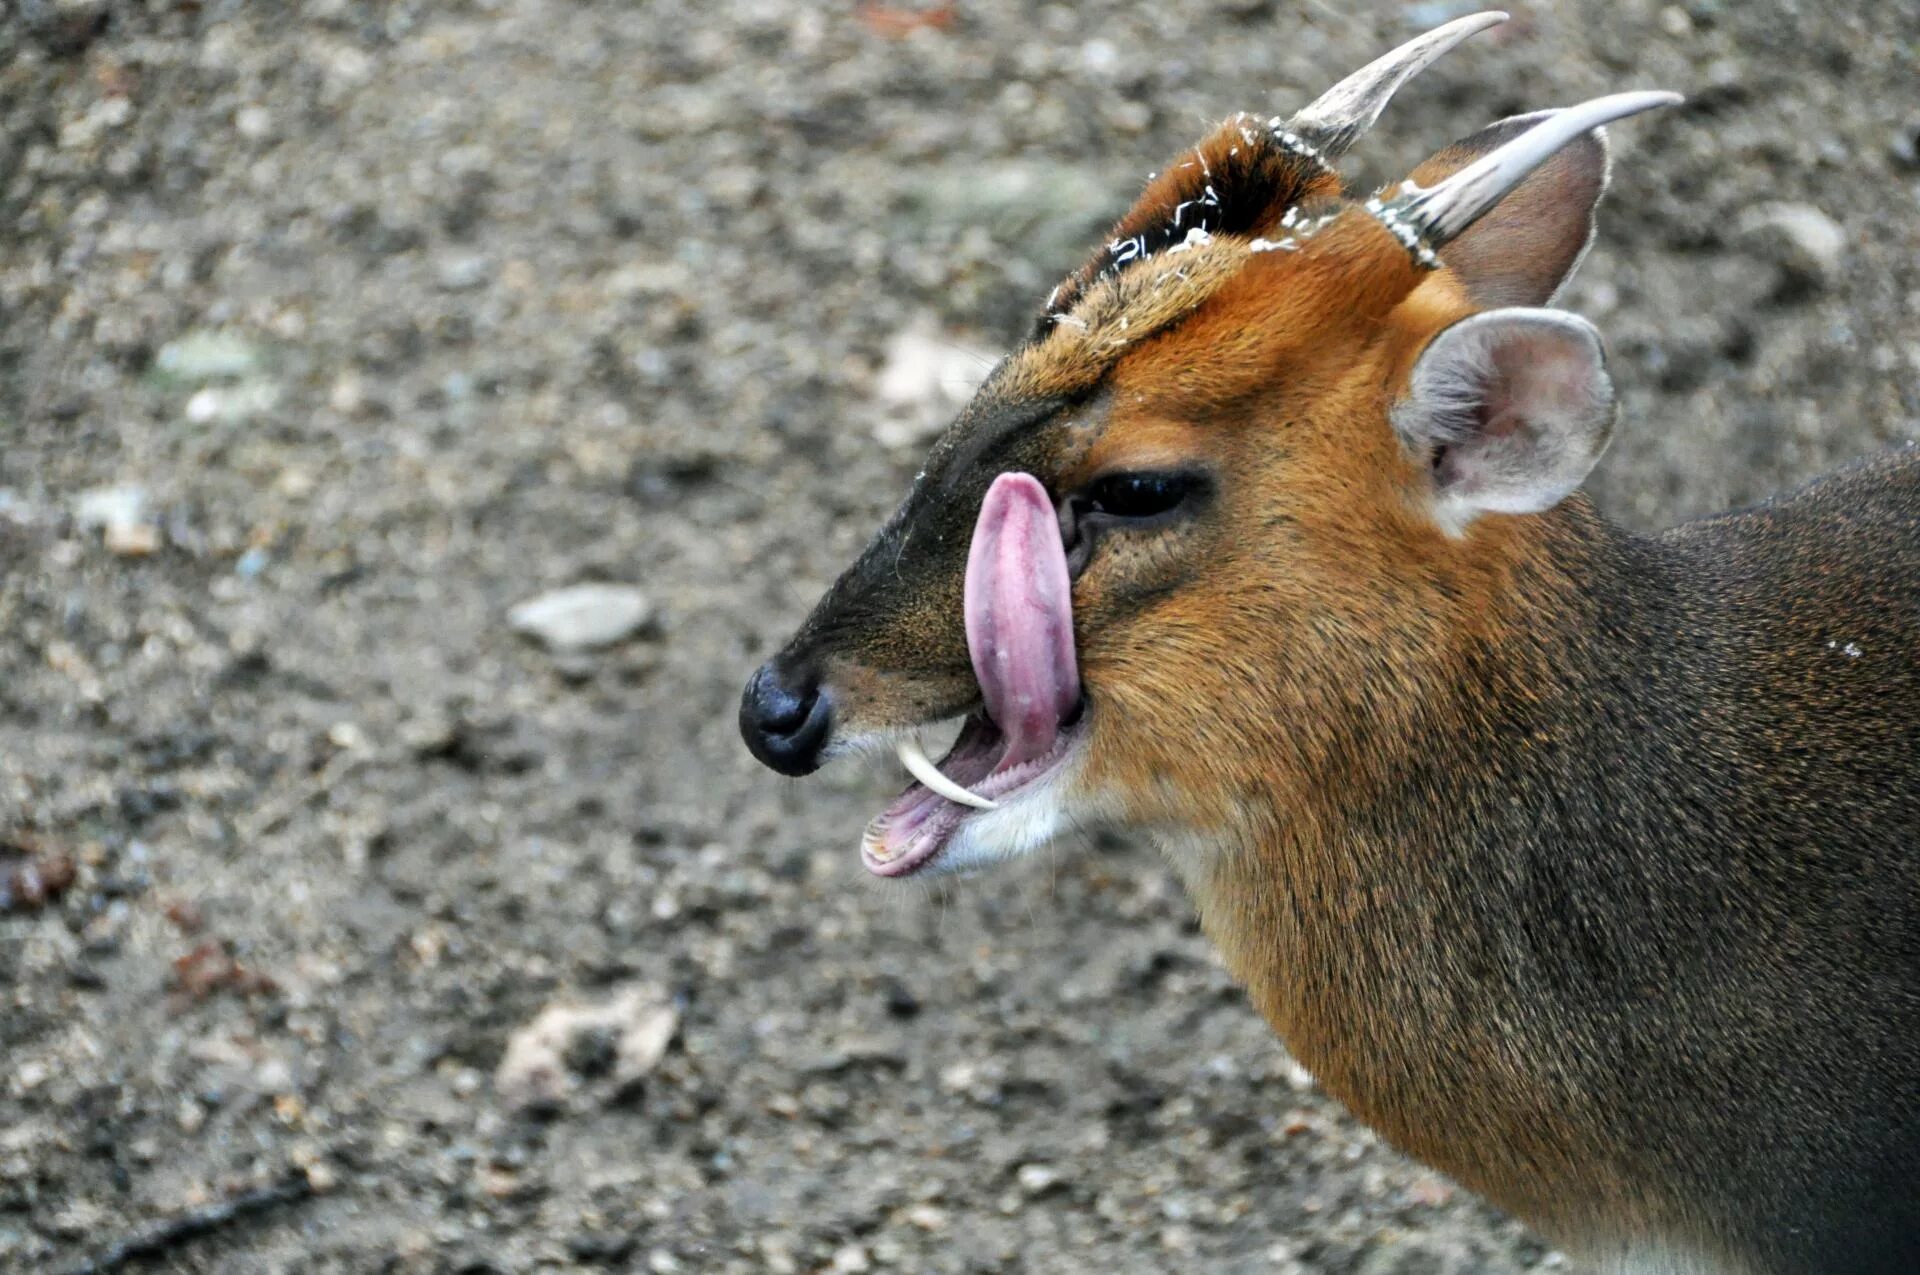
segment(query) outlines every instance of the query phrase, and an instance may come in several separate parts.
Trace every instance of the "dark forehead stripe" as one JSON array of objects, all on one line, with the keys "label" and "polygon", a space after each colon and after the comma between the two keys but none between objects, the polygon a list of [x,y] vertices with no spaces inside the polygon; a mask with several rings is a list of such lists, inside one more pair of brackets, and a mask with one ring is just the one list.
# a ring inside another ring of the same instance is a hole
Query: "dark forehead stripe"
[{"label": "dark forehead stripe", "polygon": [[937,471],[944,486],[952,486],[985,456],[1001,454],[1021,436],[1032,433],[1050,421],[1076,400],[1068,395],[1031,395],[1018,388],[995,384],[1000,378],[990,378],[964,413],[949,437],[951,445],[936,452],[930,474]]},{"label": "dark forehead stripe", "polygon": [[1108,239],[1092,258],[1050,295],[1031,335],[1043,339],[1060,314],[1068,313],[1094,282],[1113,276],[1186,242],[1199,230],[1202,237],[1218,234],[1253,236],[1273,227],[1283,212],[1309,194],[1338,190],[1337,180],[1313,148],[1290,133],[1276,120],[1262,120],[1243,113],[1226,121],[1215,132],[1154,177],[1135,206],[1116,224]]}]

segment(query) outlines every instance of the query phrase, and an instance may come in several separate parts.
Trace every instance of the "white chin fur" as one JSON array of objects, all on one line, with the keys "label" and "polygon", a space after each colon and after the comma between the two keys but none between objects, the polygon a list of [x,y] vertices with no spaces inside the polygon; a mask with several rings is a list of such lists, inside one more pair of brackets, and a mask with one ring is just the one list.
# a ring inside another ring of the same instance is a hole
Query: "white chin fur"
[{"label": "white chin fur", "polygon": [[1105,813],[1100,804],[1072,791],[1080,759],[1073,756],[1043,782],[1005,797],[997,809],[972,814],[963,822],[945,848],[920,872],[923,876],[972,875],[1041,850],[1068,830],[1103,822]]},{"label": "white chin fur", "polygon": [[930,874],[972,874],[1042,849],[1070,824],[1063,808],[1050,792],[1034,792],[997,809],[968,818],[925,870]]}]

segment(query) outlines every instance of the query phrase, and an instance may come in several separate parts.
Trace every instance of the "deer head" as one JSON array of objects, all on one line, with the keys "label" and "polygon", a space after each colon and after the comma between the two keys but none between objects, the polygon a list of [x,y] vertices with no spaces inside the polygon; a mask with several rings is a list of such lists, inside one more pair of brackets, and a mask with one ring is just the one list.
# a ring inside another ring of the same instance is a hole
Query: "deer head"
[{"label": "deer head", "polygon": [[[1535,524],[1582,481],[1608,440],[1614,407],[1598,334],[1579,317],[1543,308],[1583,255],[1607,176],[1602,123],[1678,99],[1670,94],[1628,94],[1500,122],[1446,149],[1373,198],[1348,197],[1333,166],[1407,78],[1462,39],[1505,18],[1487,13],[1450,23],[1368,66],[1289,119],[1235,116],[1156,176],[1095,257],[1051,294],[1028,340],[1001,363],[933,450],[902,505],[779,654],[748,683],[740,718],[747,743],[764,763],[795,776],[860,747],[892,742],[918,780],[867,828],[862,857],[883,876],[968,869],[1037,848],[1069,824],[1111,820],[1192,835],[1310,813],[1330,788],[1362,782],[1418,724],[1426,687],[1445,677],[1448,652],[1483,619],[1540,532]],[[958,717],[965,724],[937,768],[913,742],[920,728]]]}]

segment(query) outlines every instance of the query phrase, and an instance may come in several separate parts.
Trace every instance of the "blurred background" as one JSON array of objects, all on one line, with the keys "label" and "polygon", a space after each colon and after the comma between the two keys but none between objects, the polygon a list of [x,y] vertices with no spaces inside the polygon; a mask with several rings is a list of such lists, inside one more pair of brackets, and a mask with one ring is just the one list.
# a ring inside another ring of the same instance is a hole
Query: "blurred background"
[{"label": "blurred background", "polygon": [[[342,1270],[1510,1272],[1559,1264],[1539,1243],[1358,1129],[1294,1066],[1222,972],[1163,865],[1120,840],[1070,847],[1028,869],[925,893],[877,888],[856,862],[858,829],[900,778],[879,765],[784,782],[750,763],[733,728],[739,686],[901,496],[927,442],[1150,172],[1229,111],[1287,112],[1385,48],[1478,6],[1449,0],[1159,0],[1137,3],[476,0],[466,3],[18,0],[0,7],[0,983],[0,1269]],[[1511,0],[1514,18],[1414,81],[1355,155],[1355,177],[1383,181],[1492,118],[1630,87],[1681,89],[1688,106],[1621,125],[1600,239],[1566,300],[1610,336],[1625,412],[1593,490],[1615,517],[1642,530],[1765,495],[1846,458],[1920,436],[1920,4]]]}]

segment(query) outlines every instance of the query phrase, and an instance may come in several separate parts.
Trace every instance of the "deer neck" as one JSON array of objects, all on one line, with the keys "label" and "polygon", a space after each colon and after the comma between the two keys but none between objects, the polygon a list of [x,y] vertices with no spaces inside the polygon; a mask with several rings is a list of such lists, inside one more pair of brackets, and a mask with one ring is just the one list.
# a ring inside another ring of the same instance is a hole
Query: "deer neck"
[{"label": "deer neck", "polygon": [[[1628,757],[1610,745],[1626,695],[1660,698],[1683,716],[1684,674],[1660,655],[1671,575],[1656,546],[1611,528],[1580,499],[1542,520],[1546,535],[1510,592],[1511,603],[1407,693],[1423,699],[1422,727],[1356,740],[1352,751],[1371,780],[1297,787],[1279,809],[1253,804],[1205,845],[1169,847],[1225,960],[1290,1050],[1331,1093],[1397,1146],[1533,1220],[1560,1216],[1571,1198],[1602,1214],[1626,1181],[1578,1051],[1594,1024],[1573,1008],[1606,1001],[1613,988],[1577,985],[1583,973],[1566,951],[1568,923],[1551,857],[1582,856],[1582,883],[1608,880],[1607,858],[1633,853],[1595,833],[1605,822],[1565,817],[1568,810],[1604,809],[1619,791],[1650,792],[1673,780],[1677,749],[1643,738]],[[1566,1235],[1587,1229],[1580,1217],[1564,1217]]]}]

